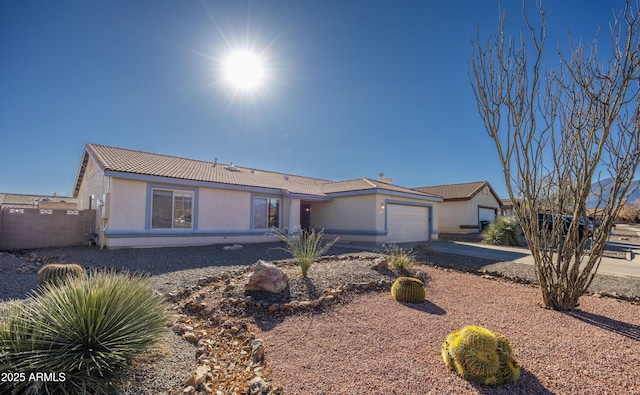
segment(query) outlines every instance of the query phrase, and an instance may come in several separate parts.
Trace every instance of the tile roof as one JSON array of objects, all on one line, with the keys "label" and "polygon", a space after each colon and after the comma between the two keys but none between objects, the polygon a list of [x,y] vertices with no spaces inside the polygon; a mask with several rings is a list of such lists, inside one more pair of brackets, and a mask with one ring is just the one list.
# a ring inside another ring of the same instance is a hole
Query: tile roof
[{"label": "tile roof", "polygon": [[85,154],[79,170],[74,191],[74,197],[78,193],[84,170],[88,158],[87,154],[94,158],[101,169],[105,171],[174,178],[185,180],[208,182],[244,186],[286,190],[292,193],[319,196],[326,196],[333,193],[378,189],[405,193],[425,197],[435,197],[431,194],[375,180],[365,178],[335,182],[326,180],[274,172],[226,164],[191,159],[95,144],[87,144],[85,148]]},{"label": "tile roof", "polygon": [[498,201],[500,200],[487,181],[481,181],[477,182],[473,182],[465,183],[423,187],[413,188],[413,189],[421,192],[434,194],[442,197],[444,201],[451,200],[468,200],[472,198],[486,186],[488,186]]}]

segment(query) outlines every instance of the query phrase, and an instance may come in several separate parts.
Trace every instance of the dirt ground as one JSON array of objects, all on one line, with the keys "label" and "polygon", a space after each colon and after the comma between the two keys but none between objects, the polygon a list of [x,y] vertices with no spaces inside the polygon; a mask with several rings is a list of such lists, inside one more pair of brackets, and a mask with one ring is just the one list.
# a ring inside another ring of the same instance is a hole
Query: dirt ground
[{"label": "dirt ground", "polygon": [[622,242],[634,244],[640,244],[640,225],[636,225],[618,224],[612,231],[610,236],[609,241],[614,242]]}]

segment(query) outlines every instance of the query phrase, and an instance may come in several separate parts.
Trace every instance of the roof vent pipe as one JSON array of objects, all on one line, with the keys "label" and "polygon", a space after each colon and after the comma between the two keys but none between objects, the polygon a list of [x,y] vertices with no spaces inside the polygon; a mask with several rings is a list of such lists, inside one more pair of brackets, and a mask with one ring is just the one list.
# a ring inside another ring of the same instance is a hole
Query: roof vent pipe
[{"label": "roof vent pipe", "polygon": [[379,177],[378,181],[379,181],[390,184],[392,183],[392,179],[390,178],[386,178],[384,177],[384,173],[380,172],[382,173],[379,173]]}]

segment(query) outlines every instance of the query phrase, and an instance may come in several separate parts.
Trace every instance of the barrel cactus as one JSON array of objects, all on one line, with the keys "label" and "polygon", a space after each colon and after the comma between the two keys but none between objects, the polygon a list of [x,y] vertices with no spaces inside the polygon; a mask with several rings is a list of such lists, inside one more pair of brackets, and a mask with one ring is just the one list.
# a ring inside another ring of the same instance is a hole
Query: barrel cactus
[{"label": "barrel cactus", "polygon": [[399,302],[410,303],[422,303],[425,299],[425,290],[423,282],[417,278],[407,277],[399,277],[392,285],[391,290],[391,294],[394,299]]},{"label": "barrel cactus", "polygon": [[44,265],[38,272],[37,282],[37,286],[41,288],[47,284],[60,285],[70,277],[81,277],[84,273],[84,268],[77,264],[59,264],[53,263]]},{"label": "barrel cactus", "polygon": [[503,335],[489,331],[488,329],[476,326],[469,326],[449,334],[442,347],[442,357],[447,367],[465,379],[480,384],[492,386],[497,386],[518,381],[520,374],[520,368],[514,357],[510,343]]}]

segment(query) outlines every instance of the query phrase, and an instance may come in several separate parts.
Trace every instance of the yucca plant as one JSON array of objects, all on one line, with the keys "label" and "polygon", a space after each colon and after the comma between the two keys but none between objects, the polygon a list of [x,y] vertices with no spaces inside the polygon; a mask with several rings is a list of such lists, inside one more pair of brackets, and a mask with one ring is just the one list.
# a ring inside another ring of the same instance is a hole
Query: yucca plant
[{"label": "yucca plant", "polygon": [[312,264],[334,245],[340,239],[337,238],[332,241],[328,242],[323,246],[321,244],[324,234],[322,230],[318,232],[312,229],[310,232],[305,230],[301,231],[294,229],[292,233],[285,229],[275,229],[270,233],[286,244],[286,248],[277,247],[291,254],[299,263],[303,277],[307,277],[308,271]]},{"label": "yucca plant", "polygon": [[517,217],[510,217],[501,216],[496,217],[495,221],[486,228],[482,233],[482,243],[493,245],[516,246],[519,244],[518,239],[521,233],[521,229]]},{"label": "yucca plant", "polygon": [[121,274],[92,272],[85,278],[70,279],[62,286],[47,285],[36,295],[28,297],[20,308],[7,308],[0,318],[0,372],[53,372],[64,373],[65,381],[31,382],[27,381],[16,383],[11,389],[13,394],[33,393],[94,394],[112,393],[131,368],[128,362],[147,353],[160,343],[170,319],[169,310],[162,297],[151,288],[146,278]]},{"label": "yucca plant", "polygon": [[399,269],[403,269],[411,265],[414,261],[414,256],[415,254],[412,249],[407,250],[399,247],[394,243],[387,245],[388,244],[383,245],[384,253],[388,258],[390,262],[392,267]]}]

